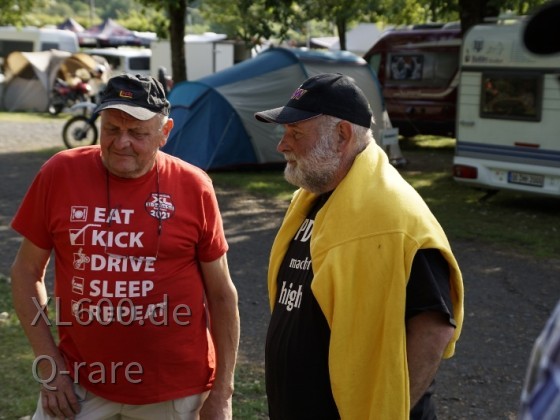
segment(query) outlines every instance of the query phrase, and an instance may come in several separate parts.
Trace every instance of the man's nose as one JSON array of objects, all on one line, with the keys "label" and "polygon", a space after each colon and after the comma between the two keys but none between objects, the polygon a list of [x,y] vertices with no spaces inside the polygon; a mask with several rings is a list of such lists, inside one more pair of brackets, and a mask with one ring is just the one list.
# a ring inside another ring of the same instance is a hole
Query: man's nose
[{"label": "man's nose", "polygon": [[288,141],[287,136],[285,133],[280,140],[277,146],[277,151],[281,153],[283,153],[288,150]]}]

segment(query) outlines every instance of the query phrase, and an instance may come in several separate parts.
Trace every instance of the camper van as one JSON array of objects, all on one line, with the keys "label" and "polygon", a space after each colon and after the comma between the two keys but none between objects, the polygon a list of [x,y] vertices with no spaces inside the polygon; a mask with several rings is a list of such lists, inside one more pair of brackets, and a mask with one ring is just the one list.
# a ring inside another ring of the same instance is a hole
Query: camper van
[{"label": "camper van", "polygon": [[139,74],[147,76],[150,75],[150,64],[152,53],[151,49],[146,48],[126,47],[110,47],[106,48],[85,49],[84,52],[91,55],[99,56],[107,60],[111,71],[111,75],[117,75],[122,73]]},{"label": "camper van", "polygon": [[508,190],[552,196],[560,196],[560,54],[543,57],[531,54],[522,45],[522,31],[525,23],[520,20],[510,24],[484,24],[473,27],[465,36],[461,54],[461,75],[459,88],[456,147],[453,164],[454,179],[459,182],[490,190]]},{"label": "camper van", "polygon": [[76,34],[68,30],[63,30],[51,28],[46,28],[28,27],[18,28],[14,26],[0,27],[0,60],[3,61],[12,51],[31,52],[45,51],[55,49],[74,53],[79,51],[79,46]]},{"label": "camper van", "polygon": [[377,75],[382,88],[389,116],[394,126],[398,128],[401,135],[409,137],[419,134],[428,134],[454,137],[455,129],[457,89],[459,78],[458,72],[461,43],[461,32],[458,25],[445,25],[438,27],[411,29],[399,29],[386,31],[363,57]]}]

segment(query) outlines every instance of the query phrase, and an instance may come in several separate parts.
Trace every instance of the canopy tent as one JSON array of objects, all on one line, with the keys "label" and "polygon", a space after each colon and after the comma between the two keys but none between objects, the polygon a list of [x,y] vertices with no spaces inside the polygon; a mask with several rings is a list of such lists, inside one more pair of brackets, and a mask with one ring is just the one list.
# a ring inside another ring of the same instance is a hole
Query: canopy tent
[{"label": "canopy tent", "polygon": [[141,33],[127,29],[112,19],[108,18],[99,25],[95,25],[82,32],[77,33],[80,46],[84,47],[87,46],[109,47],[122,46],[150,46],[150,42],[157,38],[153,33]]},{"label": "canopy tent", "polygon": [[52,50],[39,52],[12,52],[5,58],[5,78],[2,102],[2,108],[9,111],[30,111],[43,112],[47,110],[49,99],[49,94],[56,78],[68,80],[75,74],[77,69],[84,68],[89,71],[93,70],[98,63],[90,56],[84,53],[73,54],[63,51]]},{"label": "canopy tent", "polygon": [[[337,72],[353,77],[369,99],[376,123],[372,127],[376,139],[380,139],[386,126],[383,98],[376,77],[364,60],[347,51],[323,52],[297,49],[273,48],[229,68],[194,81],[188,81],[177,84],[170,93],[171,113],[175,125],[163,150],[206,170],[232,168],[243,166],[276,164],[285,162],[283,156],[275,150],[283,129],[281,125],[260,123],[254,117],[254,112],[284,105],[297,86],[309,77],[320,73]],[[399,155],[400,150],[392,150]]]},{"label": "canopy tent", "polygon": [[86,30],[85,29],[82,25],[72,18],[67,18],[65,21],[58,25],[57,26],[58,30],[59,29],[69,30],[76,33],[84,32]]}]

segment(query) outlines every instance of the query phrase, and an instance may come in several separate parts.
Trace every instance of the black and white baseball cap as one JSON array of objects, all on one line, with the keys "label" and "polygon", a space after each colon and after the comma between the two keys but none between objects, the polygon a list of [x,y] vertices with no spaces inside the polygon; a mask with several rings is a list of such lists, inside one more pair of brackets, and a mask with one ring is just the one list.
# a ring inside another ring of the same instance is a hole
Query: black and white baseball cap
[{"label": "black and white baseball cap", "polygon": [[147,76],[126,74],[122,74],[114,77],[109,80],[101,98],[100,105],[96,108],[95,113],[107,109],[118,109],[127,113],[139,120],[147,120],[153,117],[157,114],[169,115],[169,109],[170,105],[166,97],[165,92],[161,83],[151,76]]}]

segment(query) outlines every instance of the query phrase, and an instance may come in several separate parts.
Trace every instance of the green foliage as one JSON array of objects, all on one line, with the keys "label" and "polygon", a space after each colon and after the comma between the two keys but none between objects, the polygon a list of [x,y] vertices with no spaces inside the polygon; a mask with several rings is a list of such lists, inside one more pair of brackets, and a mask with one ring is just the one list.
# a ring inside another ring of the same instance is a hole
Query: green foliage
[{"label": "green foliage", "polygon": [[125,12],[119,11],[117,13],[117,19],[120,24],[131,30],[143,32],[156,32],[160,38],[168,38],[168,20],[162,10],[158,10],[144,6]]},{"label": "green foliage", "polygon": [[[348,27],[359,22],[377,22],[398,25],[431,22],[446,22],[459,20],[459,0],[363,0],[358,2],[354,0],[324,0],[320,2],[313,0],[197,0],[189,2],[188,24],[190,33],[198,33],[209,29],[228,34],[229,38],[243,40],[249,47],[257,44],[260,38],[291,39],[304,40],[309,34],[309,22],[343,23]],[[70,15],[86,28],[107,18],[113,18],[133,30],[154,31],[162,37],[167,38],[169,20],[177,17],[168,15],[166,11],[174,0],[113,0],[106,2],[95,2],[94,22],[91,22],[90,2],[81,0],[0,0],[0,25],[57,25]],[[467,3],[477,8],[522,14],[529,13],[546,0],[478,0]]]},{"label": "green foliage", "polygon": [[13,24],[22,26],[27,25],[34,26],[57,25],[61,23],[68,17],[72,17],[85,28],[98,24],[108,18],[114,19],[127,28],[138,31],[153,31],[159,34],[164,34],[166,38],[168,19],[160,7],[148,6],[143,6],[139,0],[114,0],[101,4],[97,3],[92,15],[95,20],[91,21],[91,14],[90,3],[79,0],[0,0],[0,25]]},{"label": "green foliage", "polygon": [[273,36],[275,32],[272,26],[272,18],[273,14],[270,9],[266,8],[263,1],[240,0],[233,2],[230,0],[208,0],[202,4],[200,10],[201,14],[206,20],[211,21],[211,28],[216,32],[226,33],[230,38],[240,40],[249,48],[259,44],[259,40],[263,38],[267,39]]},{"label": "green foliage", "polygon": [[545,2],[547,0],[488,0],[487,3],[490,7],[500,11],[501,13],[510,12],[518,15],[522,15],[527,14],[537,7]]},{"label": "green foliage", "polygon": [[23,26],[29,24],[29,14],[33,9],[38,0],[0,0],[0,25],[10,25]]}]

